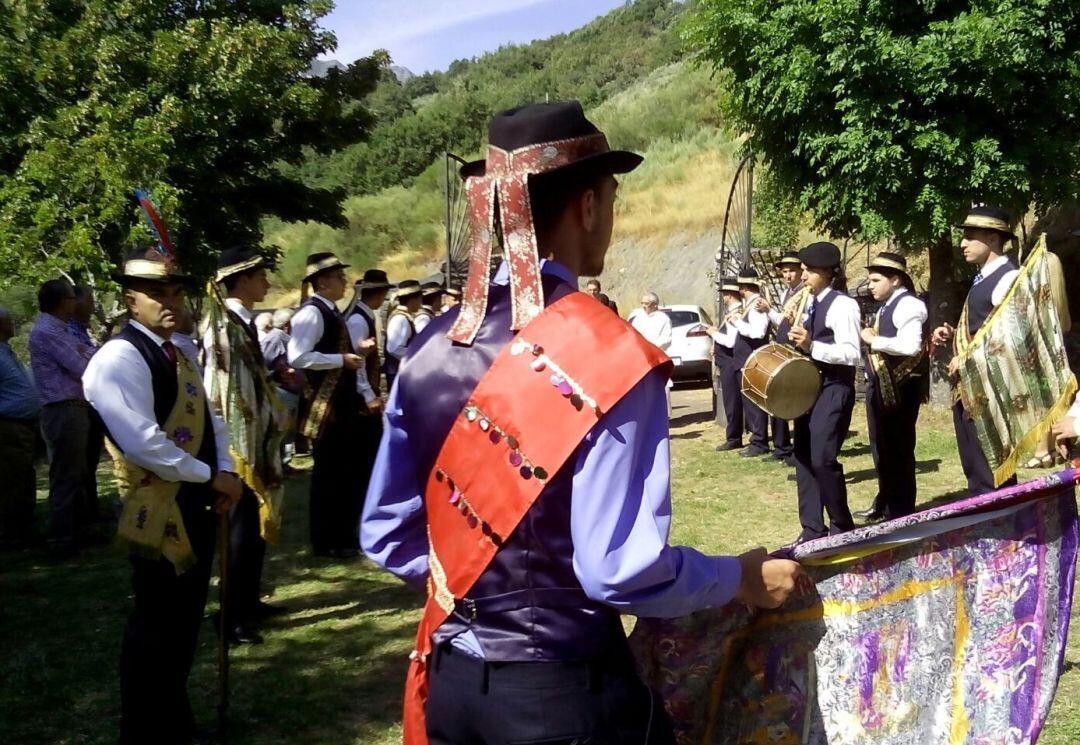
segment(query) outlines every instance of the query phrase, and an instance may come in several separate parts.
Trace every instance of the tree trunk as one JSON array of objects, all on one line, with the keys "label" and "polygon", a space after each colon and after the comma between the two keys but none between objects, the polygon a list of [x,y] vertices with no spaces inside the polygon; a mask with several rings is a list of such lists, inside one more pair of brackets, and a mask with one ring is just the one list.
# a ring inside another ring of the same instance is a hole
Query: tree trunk
[{"label": "tree trunk", "polygon": [[[945,233],[929,249],[929,265],[930,271],[928,307],[931,331],[946,322],[955,327],[958,322],[966,295],[967,286],[956,270],[956,250],[950,234]],[[931,397],[934,404],[948,405],[951,401],[950,381],[947,371],[947,365],[952,355],[952,349],[950,344],[946,349],[938,349],[931,359]]]}]

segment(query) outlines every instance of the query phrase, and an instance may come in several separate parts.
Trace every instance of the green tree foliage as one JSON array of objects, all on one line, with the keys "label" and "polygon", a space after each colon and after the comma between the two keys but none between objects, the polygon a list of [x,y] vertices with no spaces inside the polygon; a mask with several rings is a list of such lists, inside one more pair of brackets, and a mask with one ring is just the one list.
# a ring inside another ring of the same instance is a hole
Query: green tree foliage
[{"label": "green tree foliage", "polygon": [[837,236],[898,237],[906,246],[948,245],[949,225],[973,199],[998,202],[1022,214],[1031,203],[1041,208],[1076,192],[1080,161],[1080,6],[1073,0],[816,0],[702,0],[687,36],[705,61],[722,70],[733,85],[724,107],[730,123],[749,134],[749,144],[768,164],[779,184],[791,190],[820,226]]},{"label": "green tree foliage", "polygon": [[66,0],[5,0],[0,18],[0,181],[0,271],[29,279],[82,270],[97,278],[133,243],[147,237],[128,196],[135,185],[149,188],[163,209],[182,260],[197,271],[207,274],[214,254],[231,243],[261,240],[261,220],[268,214],[287,221],[308,220],[342,226],[341,193],[310,186],[278,169],[280,163],[300,164],[306,152],[329,153],[364,137],[373,120],[359,101],[372,92],[389,58],[382,54],[319,78],[306,74],[314,58],[334,47],[334,37],[318,25],[330,7],[329,0]]}]

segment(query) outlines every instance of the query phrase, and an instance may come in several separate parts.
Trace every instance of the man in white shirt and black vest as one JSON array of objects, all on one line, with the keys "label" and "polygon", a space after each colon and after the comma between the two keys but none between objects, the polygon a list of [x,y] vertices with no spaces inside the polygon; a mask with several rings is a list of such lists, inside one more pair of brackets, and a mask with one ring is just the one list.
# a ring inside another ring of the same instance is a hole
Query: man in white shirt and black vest
[{"label": "man in white shirt and black vest", "polygon": [[422,286],[422,303],[413,320],[414,329],[417,334],[421,333],[438,314],[442,301],[443,289],[440,274],[423,281]]},{"label": "man in white shirt and black vest", "polygon": [[[803,280],[812,294],[805,316],[788,333],[793,346],[811,356],[822,377],[822,390],[810,411],[794,423],[794,450],[800,519],[802,530],[797,543],[850,530],[855,526],[848,506],[844,469],[837,459],[849,427],[855,401],[855,374],[860,352],[860,311],[857,302],[843,291],[844,280],[842,256],[839,248],[831,242],[817,242],[806,247],[798,253],[803,266]],[[829,526],[823,521],[823,508],[829,519]]]},{"label": "man in white shirt and black vest", "polygon": [[861,338],[866,348],[867,387],[865,396],[868,428],[878,475],[879,490],[873,506],[855,516],[872,521],[902,517],[914,512],[916,500],[916,427],[920,408],[928,393],[929,363],[924,344],[928,311],[925,303],[916,296],[905,258],[898,253],[882,252],[867,267],[869,288],[874,300],[880,303],[873,326],[861,330]]},{"label": "man in white shirt and black vest", "polygon": [[[741,270],[737,279],[743,304],[743,314],[732,322],[737,332],[734,352],[734,361],[741,373],[752,353],[768,343],[769,318],[767,314],[757,309],[757,300],[761,297],[758,273],[752,267]],[[750,433],[750,444],[739,453],[743,457],[756,457],[766,455],[770,452],[768,441],[768,414],[748,398],[744,398],[743,409],[747,428]]]},{"label": "man in white shirt and black vest", "polygon": [[[790,346],[788,336],[792,323],[789,311],[796,303],[796,296],[802,287],[802,270],[797,251],[787,251],[774,265],[785,288],[779,300],[779,307],[773,308],[763,296],[756,301],[757,310],[768,313],[770,325],[775,328],[775,343]],[[790,424],[787,420],[771,416],[770,423],[773,435],[773,457],[792,467],[794,464]]]},{"label": "man in white shirt and black vest", "polygon": [[215,546],[217,515],[240,501],[242,485],[234,473],[227,431],[221,419],[210,409],[197,368],[169,341],[178,315],[186,303],[185,289],[196,285],[191,278],[180,273],[167,246],[132,253],[115,279],[121,285],[130,322],[92,358],[82,378],[87,399],[102,418],[116,464],[117,483],[124,506],[119,525],[119,537],[131,547],[134,608],[126,626],[121,653],[121,744],[128,745],[187,743],[195,736],[196,728],[186,689],[206,602]]},{"label": "man in white shirt and black vest", "polygon": [[721,452],[743,448],[744,417],[743,412],[744,399],[741,392],[741,366],[737,365],[734,358],[734,350],[738,333],[733,322],[743,314],[741,293],[735,277],[724,277],[720,284],[721,296],[724,308],[718,326],[710,326],[707,330],[714,343],[714,357],[726,419],[725,442],[715,447],[716,451]]},{"label": "man in white shirt and black vest", "polygon": [[419,281],[408,279],[398,283],[395,295],[395,305],[387,319],[384,363],[388,389],[392,388],[393,382],[399,371],[402,359],[405,355],[410,343],[417,333],[414,320],[421,308],[423,291]]},{"label": "man in white shirt and black vest", "polygon": [[288,363],[294,368],[304,371],[310,391],[299,431],[313,441],[313,467],[310,489],[310,536],[315,555],[348,560],[358,555],[358,520],[363,498],[352,472],[353,449],[362,407],[366,408],[357,390],[357,371],[365,362],[356,354],[343,315],[335,304],[344,297],[347,281],[344,264],[332,253],[322,252],[308,256],[305,280],[315,292],[304,304],[292,319],[292,334],[288,344]]},{"label": "man in white shirt and black vest", "polygon": [[[1002,303],[1018,273],[1018,267],[1007,253],[1007,242],[1017,238],[1012,231],[1010,213],[998,208],[984,205],[972,207],[965,221],[957,227],[963,231],[961,247],[965,260],[979,268],[965,302],[968,334],[975,335],[995,308]],[[953,406],[953,418],[961,464],[968,483],[968,492],[973,496],[995,490],[993,473],[979,443],[974,421],[966,411],[957,394]],[[934,330],[933,343],[935,347],[954,341],[957,330],[947,323]],[[949,366],[950,376],[959,375],[954,356]],[[1000,486],[1005,487],[1016,483],[1015,475]]]}]

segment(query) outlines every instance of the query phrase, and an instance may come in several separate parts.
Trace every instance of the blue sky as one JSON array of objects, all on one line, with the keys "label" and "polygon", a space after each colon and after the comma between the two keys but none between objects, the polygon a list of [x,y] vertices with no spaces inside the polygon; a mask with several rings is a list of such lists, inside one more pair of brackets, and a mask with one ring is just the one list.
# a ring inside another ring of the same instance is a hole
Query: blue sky
[{"label": "blue sky", "polygon": [[323,26],[334,31],[338,39],[338,50],[326,56],[346,63],[380,48],[388,50],[395,63],[418,73],[433,70],[445,70],[454,59],[478,56],[507,43],[522,43],[574,29],[622,4],[625,0],[461,0],[454,2],[431,0],[337,0],[337,8],[323,20]]}]

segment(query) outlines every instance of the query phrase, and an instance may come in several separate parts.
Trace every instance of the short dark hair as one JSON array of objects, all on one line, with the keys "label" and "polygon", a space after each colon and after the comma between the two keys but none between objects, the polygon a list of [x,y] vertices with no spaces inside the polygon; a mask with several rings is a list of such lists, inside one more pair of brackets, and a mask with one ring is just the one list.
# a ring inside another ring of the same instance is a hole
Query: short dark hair
[{"label": "short dark hair", "polygon": [[233,274],[226,277],[222,280],[222,284],[225,288],[227,292],[231,292],[242,277],[247,276],[252,276],[260,269],[265,267],[255,267],[255,268]]},{"label": "short dark hair", "polygon": [[553,228],[569,204],[587,190],[598,191],[603,180],[611,175],[605,171],[575,169],[571,167],[533,178],[529,183],[529,194],[535,228],[538,235],[545,235]]},{"label": "short dark hair", "polygon": [[43,283],[38,292],[38,307],[40,312],[50,313],[58,308],[63,301],[75,296],[74,287],[65,279],[52,279]]},{"label": "short dark hair", "polygon": [[595,284],[599,291],[602,287],[600,280],[596,278],[590,278],[586,283],[586,288]]}]

